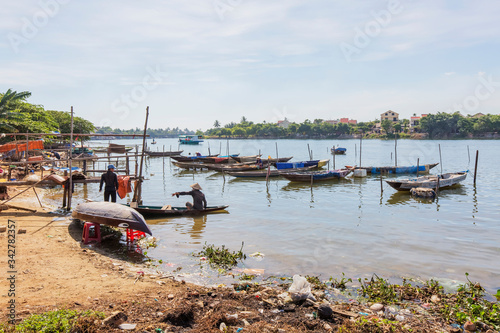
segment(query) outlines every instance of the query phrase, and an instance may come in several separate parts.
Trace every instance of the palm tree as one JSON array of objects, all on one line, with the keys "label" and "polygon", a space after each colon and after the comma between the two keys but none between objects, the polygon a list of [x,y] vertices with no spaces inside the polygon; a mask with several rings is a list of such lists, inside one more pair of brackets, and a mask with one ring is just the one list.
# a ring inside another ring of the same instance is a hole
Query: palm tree
[{"label": "palm tree", "polygon": [[31,92],[25,91],[21,92],[13,91],[9,88],[6,93],[1,96],[0,103],[0,129],[17,130],[5,121],[10,116],[16,117],[20,114],[15,110],[14,105],[16,101],[21,101],[31,96]]}]

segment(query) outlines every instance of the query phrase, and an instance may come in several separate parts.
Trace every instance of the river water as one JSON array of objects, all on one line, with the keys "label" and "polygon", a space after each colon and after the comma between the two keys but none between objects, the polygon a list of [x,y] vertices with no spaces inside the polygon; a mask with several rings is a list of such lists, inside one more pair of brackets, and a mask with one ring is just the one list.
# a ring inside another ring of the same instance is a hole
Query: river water
[{"label": "river water", "polygon": [[[186,279],[196,280],[207,278],[207,273],[200,273],[199,262],[191,253],[202,250],[204,244],[223,245],[236,252],[244,241],[243,253],[261,252],[265,255],[263,259],[247,258],[239,268],[265,269],[265,276],[303,274],[319,276],[323,279],[344,275],[355,278],[371,277],[373,273],[391,279],[406,277],[441,280],[444,284],[463,283],[467,271],[471,280],[478,281],[490,291],[500,289],[500,234],[499,211],[500,206],[499,141],[487,140],[426,141],[397,140],[398,165],[411,165],[440,162],[440,149],[443,162],[430,173],[470,170],[467,179],[457,187],[441,191],[437,200],[429,201],[412,198],[408,193],[398,193],[384,182],[382,191],[379,177],[353,178],[311,184],[297,184],[280,177],[271,179],[268,185],[265,180],[237,179],[211,171],[183,171],[172,165],[169,158],[149,158],[145,160],[143,194],[144,204],[182,206],[191,197],[171,197],[172,192],[189,190],[189,185],[196,182],[200,184],[210,205],[229,205],[228,213],[194,217],[181,217],[147,220],[160,246],[149,251],[148,256],[163,260],[162,269],[169,271],[178,268]],[[309,152],[316,159],[334,160],[328,149],[337,144],[348,149],[345,156],[335,156],[336,168],[346,165],[380,166],[395,165],[395,141],[387,140],[298,140],[207,140],[199,146],[182,145],[183,153],[213,153],[251,155],[261,152],[265,156],[292,156],[295,161],[309,159]],[[97,200],[102,200],[96,184],[92,184],[76,194],[76,203],[84,197]],[[158,139],[152,150],[177,150],[179,146],[176,139]],[[477,185],[473,185],[475,151],[479,151]],[[141,144],[143,140],[120,140],[115,143],[130,145]],[[106,146],[108,142],[91,142],[93,146]],[[362,148],[362,162],[358,156]]]}]

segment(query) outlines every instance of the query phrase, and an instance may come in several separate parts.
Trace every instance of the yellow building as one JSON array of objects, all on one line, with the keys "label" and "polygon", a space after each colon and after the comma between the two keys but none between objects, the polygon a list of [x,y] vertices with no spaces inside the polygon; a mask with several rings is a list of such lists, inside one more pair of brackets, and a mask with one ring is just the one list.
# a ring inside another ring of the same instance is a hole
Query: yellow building
[{"label": "yellow building", "polygon": [[381,118],[380,119],[381,121],[385,120],[389,120],[395,123],[399,122],[399,114],[391,110],[389,110],[384,113],[381,114]]}]

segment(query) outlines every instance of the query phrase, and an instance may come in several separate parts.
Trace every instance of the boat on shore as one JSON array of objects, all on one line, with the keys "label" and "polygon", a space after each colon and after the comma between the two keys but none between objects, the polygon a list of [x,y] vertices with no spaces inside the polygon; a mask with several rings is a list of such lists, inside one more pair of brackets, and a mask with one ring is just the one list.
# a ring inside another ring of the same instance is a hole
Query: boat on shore
[{"label": "boat on shore", "polygon": [[194,209],[188,209],[185,207],[173,207],[169,205],[161,206],[139,205],[135,210],[144,216],[153,217],[167,217],[171,216],[192,215],[201,215],[213,213],[219,213],[225,211],[228,206],[229,205],[209,206],[205,209],[200,210]]},{"label": "boat on shore", "polygon": [[316,171],[294,172],[282,172],[281,176],[291,181],[306,182],[320,181],[324,180],[337,179],[344,178],[353,171],[349,169],[336,169],[338,170]]},{"label": "boat on shore", "polygon": [[179,135],[179,143],[182,144],[198,144],[204,141],[202,135]]},{"label": "boat on shore", "polygon": [[452,186],[457,184],[466,179],[468,171],[462,171],[464,172],[448,173],[437,175],[429,175],[420,177],[410,178],[397,179],[393,180],[385,180],[390,186],[399,191],[409,191],[413,188],[429,188],[434,189],[439,188],[439,189]]},{"label": "boat on shore", "polygon": [[[404,174],[417,173],[417,166],[394,166],[374,167],[370,166],[368,167],[346,166],[346,168],[355,170],[356,169],[365,169],[367,174]],[[418,166],[418,173],[429,173],[431,169],[438,165],[440,163],[434,163],[432,164],[424,164]]]},{"label": "boat on shore", "polygon": [[89,202],[85,203],[81,203],[74,208],[72,213],[72,217],[81,220],[94,223],[110,225],[110,226],[126,228],[137,230],[152,235],[152,233],[147,224],[143,216],[135,210],[124,205],[110,202]]}]

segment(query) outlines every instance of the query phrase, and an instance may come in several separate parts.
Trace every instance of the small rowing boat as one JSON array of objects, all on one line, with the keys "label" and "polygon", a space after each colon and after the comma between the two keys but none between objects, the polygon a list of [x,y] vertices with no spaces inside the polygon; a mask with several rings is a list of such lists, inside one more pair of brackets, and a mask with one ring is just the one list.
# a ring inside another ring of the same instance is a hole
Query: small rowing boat
[{"label": "small rowing boat", "polygon": [[186,215],[200,215],[212,213],[219,213],[225,210],[229,205],[209,206],[205,209],[200,210],[192,209],[188,209],[185,207],[173,207],[169,205],[163,206],[153,206],[139,205],[135,210],[141,214],[145,216],[152,217],[164,217]]},{"label": "small rowing boat", "polygon": [[129,207],[120,204],[109,202],[88,202],[86,203],[81,203],[75,207],[72,213],[72,217],[81,220],[94,223],[110,225],[110,226],[126,228],[137,230],[152,235],[152,233],[147,224],[143,216],[135,210]]},{"label": "small rowing boat", "polygon": [[[357,169],[365,169],[368,174],[403,174],[407,173],[408,174],[417,172],[417,166],[396,166],[374,167],[358,167],[346,166],[346,168]],[[438,165],[438,163],[434,163],[432,164],[424,164],[418,166],[418,173],[429,173],[431,169]]]},{"label": "small rowing boat", "polygon": [[465,172],[447,173],[439,175],[429,175],[420,177],[401,179],[389,180],[385,180],[390,186],[399,191],[408,191],[414,188],[433,188],[431,189],[439,188],[439,189],[455,185],[466,179],[467,171],[463,171]]}]

